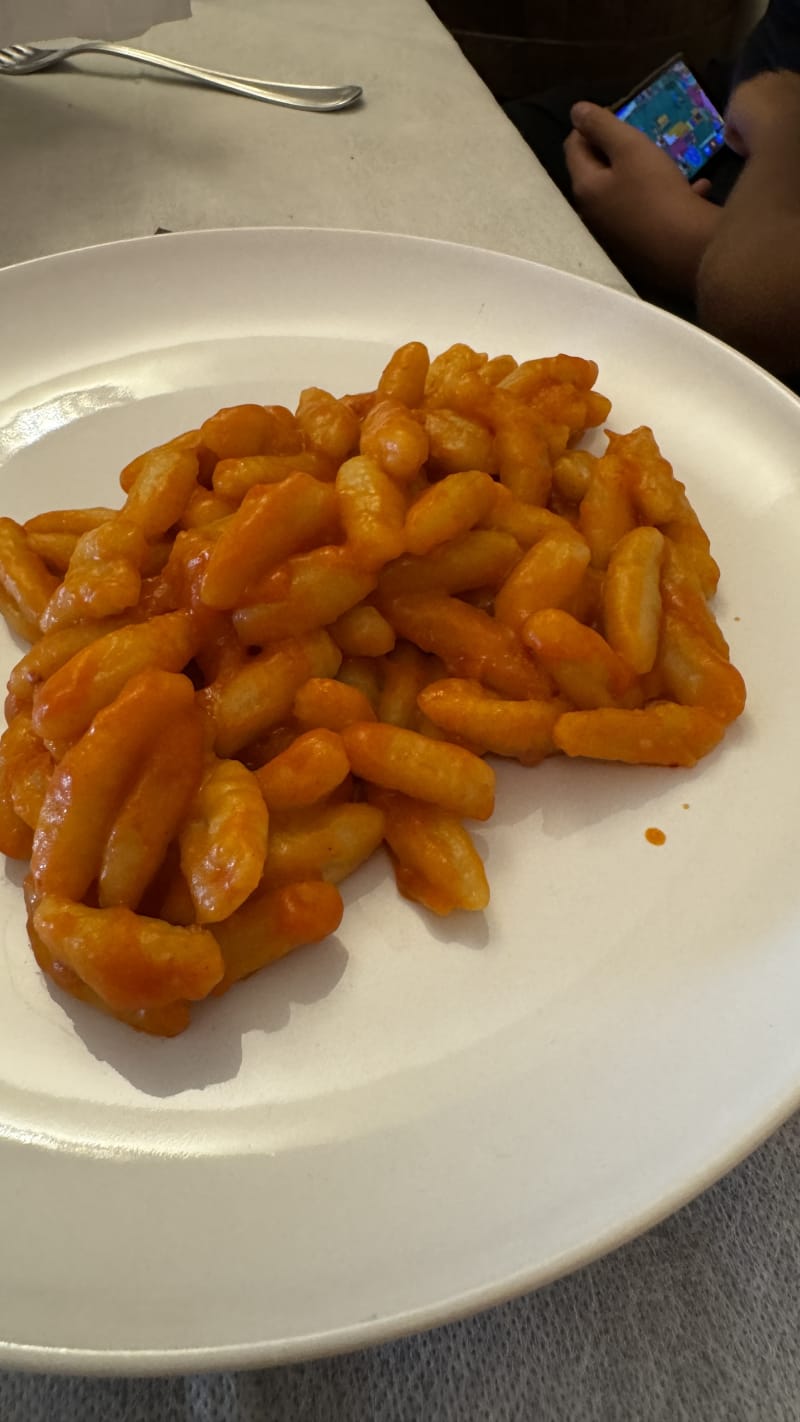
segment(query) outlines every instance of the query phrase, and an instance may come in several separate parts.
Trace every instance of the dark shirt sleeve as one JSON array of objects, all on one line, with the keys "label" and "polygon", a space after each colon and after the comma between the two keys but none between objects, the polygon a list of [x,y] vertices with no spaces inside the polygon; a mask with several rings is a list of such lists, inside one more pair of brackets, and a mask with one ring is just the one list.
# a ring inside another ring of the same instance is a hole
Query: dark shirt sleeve
[{"label": "dark shirt sleeve", "polygon": [[732,87],[762,72],[786,69],[800,72],[800,0],[770,0],[767,11],[746,41],[734,71]]}]

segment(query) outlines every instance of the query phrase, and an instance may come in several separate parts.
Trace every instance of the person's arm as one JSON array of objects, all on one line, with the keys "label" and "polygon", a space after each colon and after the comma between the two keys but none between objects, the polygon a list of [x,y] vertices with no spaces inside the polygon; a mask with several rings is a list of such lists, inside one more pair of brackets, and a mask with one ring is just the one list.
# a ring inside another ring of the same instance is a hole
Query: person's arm
[{"label": "person's arm", "polygon": [[699,265],[696,297],[701,324],[778,374],[793,375],[800,371],[800,74],[784,72],[762,74],[740,85],[733,94],[727,114],[727,140],[747,161]]},{"label": "person's arm", "polygon": [[705,199],[711,185],[704,179],[691,186],[671,159],[646,136],[599,105],[582,102],[574,106],[571,115],[574,127],[564,146],[576,205],[584,220],[628,276],[672,293],[692,294],[700,262],[720,220],[720,209]]}]

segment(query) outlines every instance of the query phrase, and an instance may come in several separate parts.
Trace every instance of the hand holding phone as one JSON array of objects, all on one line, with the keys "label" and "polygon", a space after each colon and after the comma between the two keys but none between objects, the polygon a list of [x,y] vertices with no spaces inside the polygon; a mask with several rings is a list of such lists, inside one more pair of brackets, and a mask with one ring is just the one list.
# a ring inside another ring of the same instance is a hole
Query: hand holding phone
[{"label": "hand holding phone", "polygon": [[656,287],[679,293],[690,293],[701,256],[719,217],[719,210],[693,187],[670,156],[633,126],[621,121],[607,108],[581,101],[570,111],[574,127],[565,144],[565,158],[572,182],[574,202],[585,221],[629,277],[639,286]]}]

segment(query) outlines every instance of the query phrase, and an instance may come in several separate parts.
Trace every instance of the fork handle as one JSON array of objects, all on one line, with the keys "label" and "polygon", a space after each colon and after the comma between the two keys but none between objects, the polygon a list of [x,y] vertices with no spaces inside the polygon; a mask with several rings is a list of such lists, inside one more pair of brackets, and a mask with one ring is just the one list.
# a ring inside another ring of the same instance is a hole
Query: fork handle
[{"label": "fork handle", "polygon": [[92,52],[133,60],[147,66],[175,73],[217,89],[242,95],[278,105],[321,112],[331,112],[350,106],[362,95],[362,89],[357,85],[327,86],[305,86],[249,79],[199,67],[188,63],[126,46],[98,41],[90,41],[71,47],[70,54]]}]

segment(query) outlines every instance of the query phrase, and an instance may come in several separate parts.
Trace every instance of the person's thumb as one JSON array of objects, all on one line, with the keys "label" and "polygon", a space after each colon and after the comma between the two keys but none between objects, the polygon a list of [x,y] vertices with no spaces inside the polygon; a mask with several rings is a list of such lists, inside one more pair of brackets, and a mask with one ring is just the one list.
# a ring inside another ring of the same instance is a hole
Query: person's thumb
[{"label": "person's thumb", "polygon": [[692,191],[697,195],[704,198],[708,198],[711,192],[712,186],[711,182],[706,178],[699,178],[692,183]]},{"label": "person's thumb", "polygon": [[574,126],[592,146],[611,157],[622,148],[632,141],[636,141],[636,131],[619,119],[611,111],[596,104],[586,101],[579,101],[571,107],[570,118]]},{"label": "person's thumb", "polygon": [[748,155],[746,142],[736,125],[728,118],[726,121],[724,133],[725,145],[740,157],[746,159]]}]

